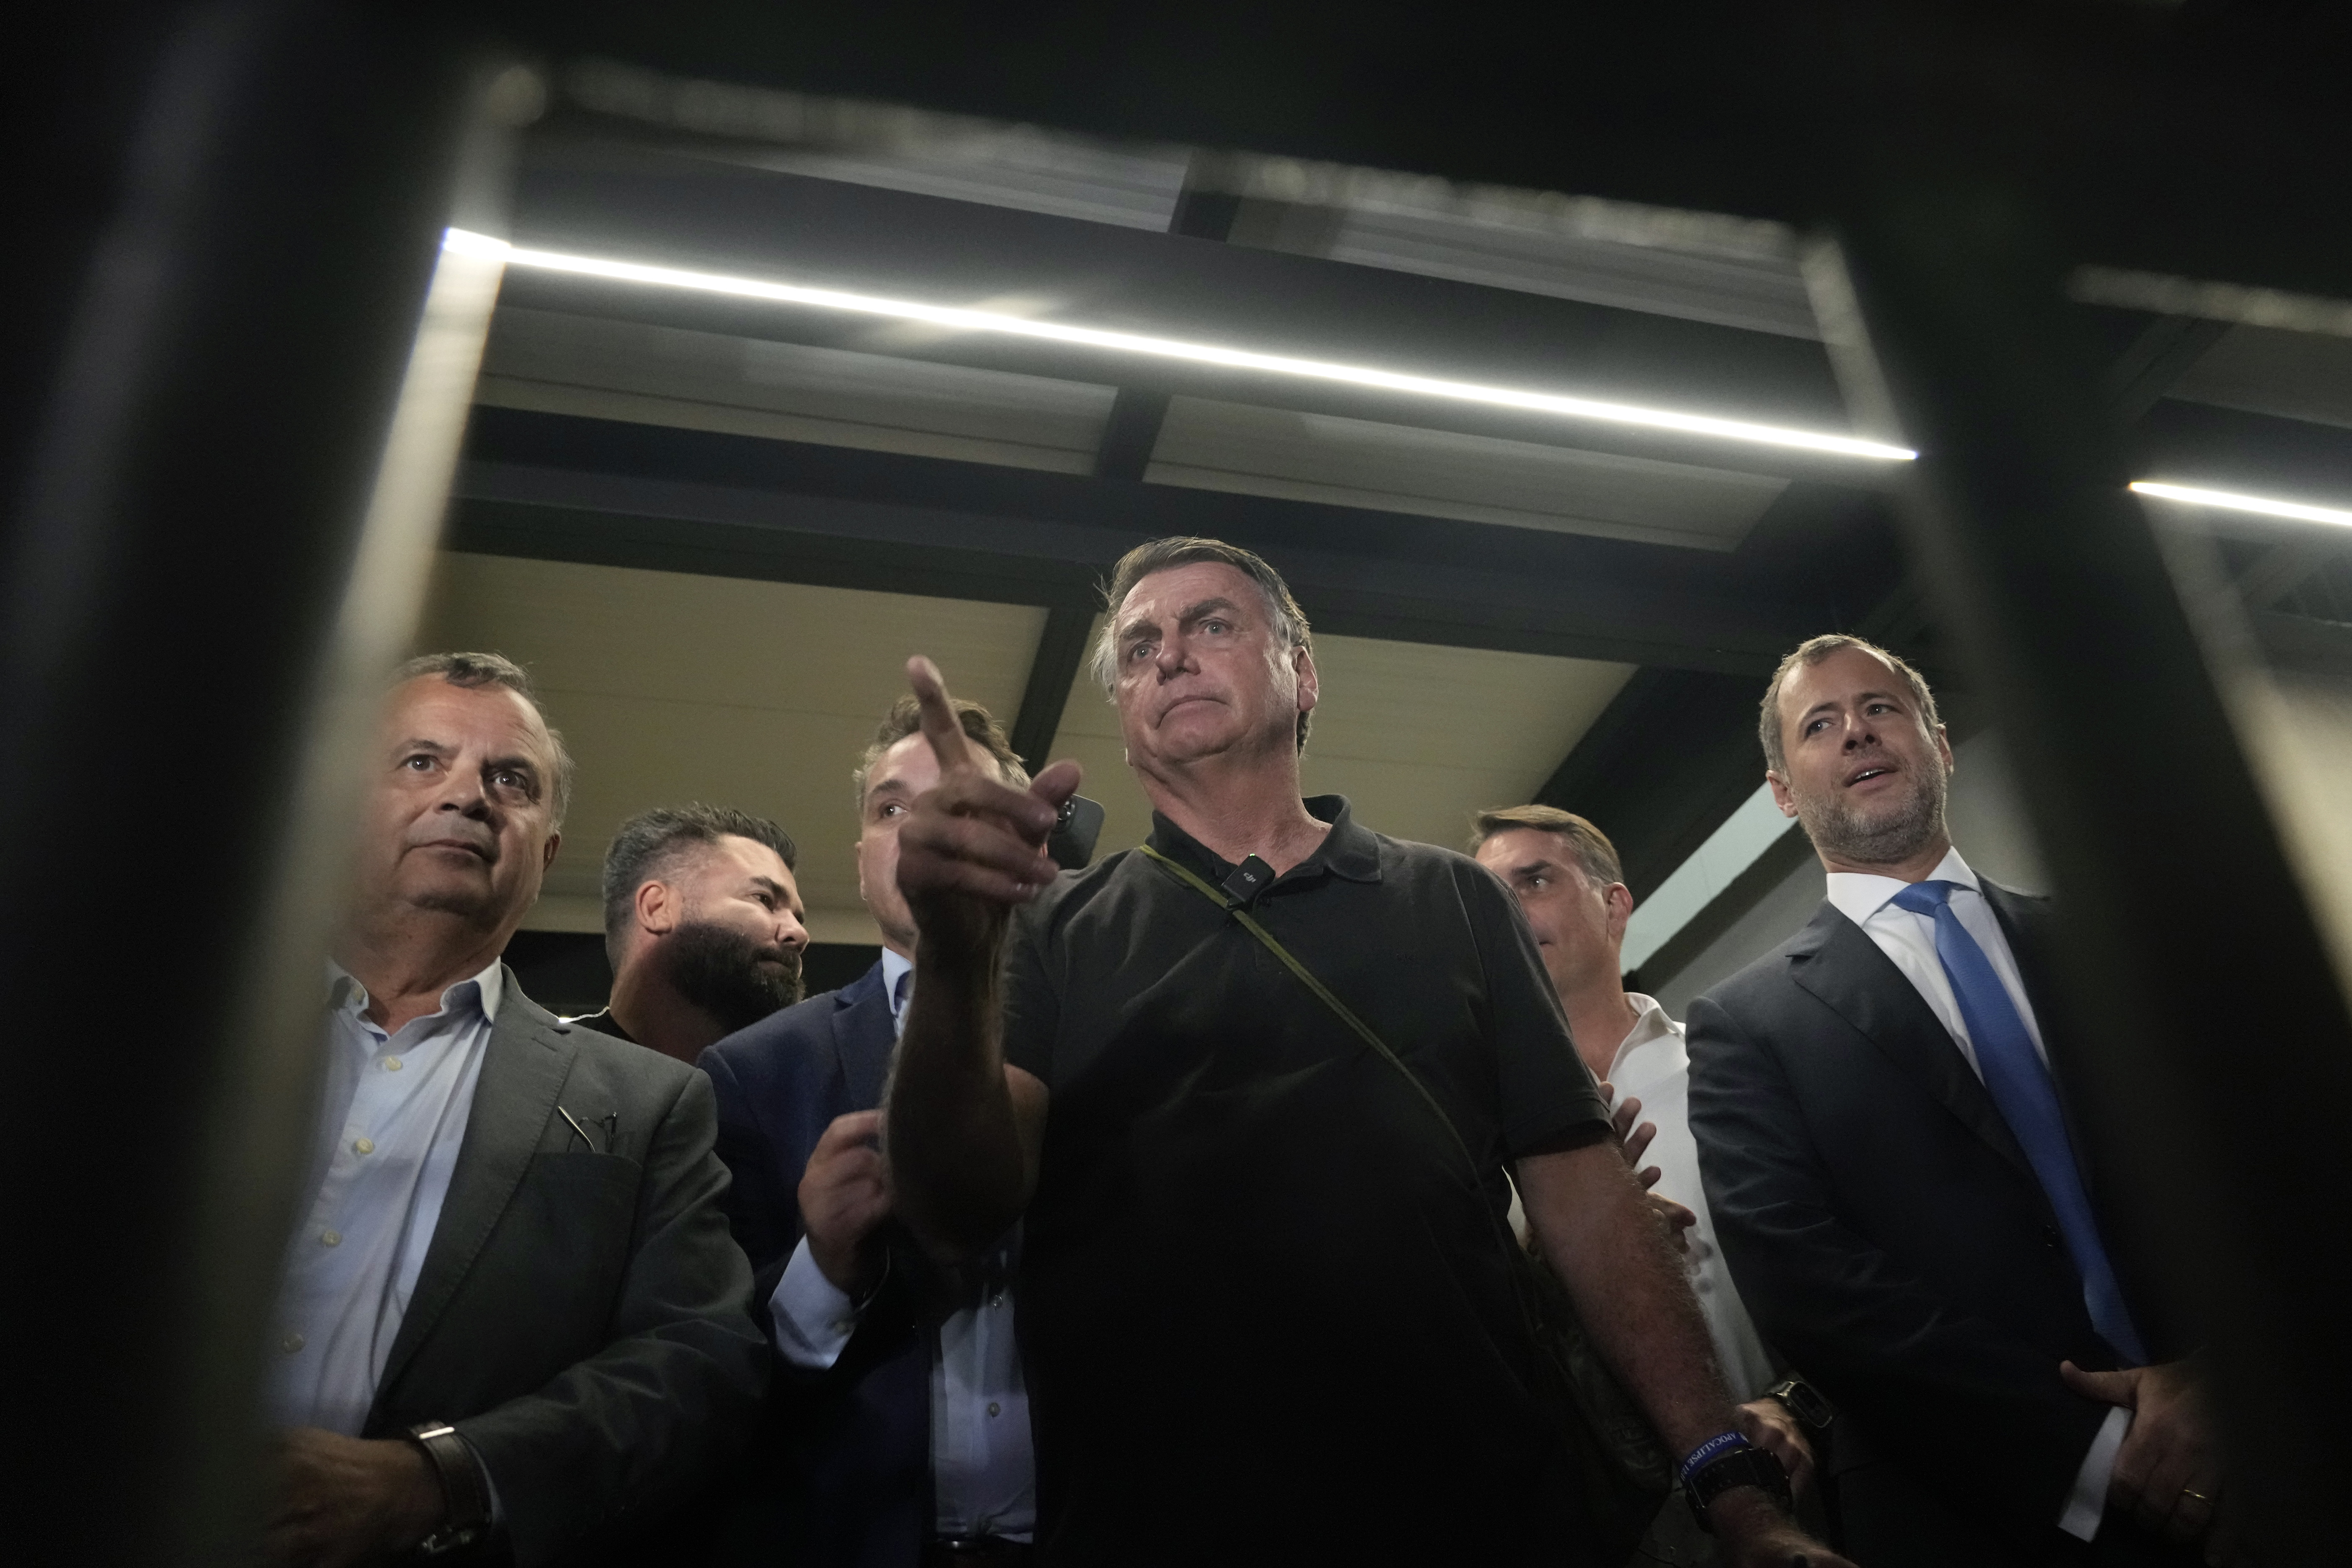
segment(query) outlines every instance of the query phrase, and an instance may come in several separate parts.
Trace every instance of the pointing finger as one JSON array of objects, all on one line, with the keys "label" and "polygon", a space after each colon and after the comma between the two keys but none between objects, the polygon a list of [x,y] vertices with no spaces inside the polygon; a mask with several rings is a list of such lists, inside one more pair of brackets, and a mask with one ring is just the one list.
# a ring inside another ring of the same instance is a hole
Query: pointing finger
[{"label": "pointing finger", "polygon": [[970,738],[964,732],[938,668],[929,658],[918,655],[908,660],[907,672],[910,686],[918,700],[922,731],[939,763],[942,776],[977,769]]}]

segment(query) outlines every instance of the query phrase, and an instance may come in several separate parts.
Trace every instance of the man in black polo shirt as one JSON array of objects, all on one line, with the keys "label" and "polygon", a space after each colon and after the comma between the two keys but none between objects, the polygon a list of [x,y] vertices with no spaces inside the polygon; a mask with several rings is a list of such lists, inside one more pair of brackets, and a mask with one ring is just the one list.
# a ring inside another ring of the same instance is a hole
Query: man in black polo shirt
[{"label": "man in black polo shirt", "polygon": [[[1131,552],[1114,574],[1097,668],[1119,706],[1128,759],[1157,809],[1150,846],[1060,879],[1042,847],[1077,769],[1056,763],[1024,794],[1001,785],[970,752],[928,661],[909,665],[943,775],[900,828],[899,880],[921,931],[915,988],[885,1117],[900,1217],[945,1262],[972,1258],[1024,1219],[1023,1320],[1039,1469],[1039,1548],[1048,1562],[1571,1562],[1580,1537],[1559,1431],[1532,1395],[1532,1346],[1508,1275],[1506,1170],[1515,1171],[1534,1228],[1595,1338],[1676,1454],[1697,1454],[1713,1522],[1737,1563],[1838,1562],[1792,1525],[1759,1484],[1774,1479],[1724,1391],[1695,1301],[1617,1147],[1511,893],[1467,857],[1370,833],[1336,796],[1301,802],[1297,760],[1318,689],[1305,619],[1271,566],[1215,541],[1175,539]],[[1240,906],[1411,1068],[1410,1082],[1227,908]]]}]

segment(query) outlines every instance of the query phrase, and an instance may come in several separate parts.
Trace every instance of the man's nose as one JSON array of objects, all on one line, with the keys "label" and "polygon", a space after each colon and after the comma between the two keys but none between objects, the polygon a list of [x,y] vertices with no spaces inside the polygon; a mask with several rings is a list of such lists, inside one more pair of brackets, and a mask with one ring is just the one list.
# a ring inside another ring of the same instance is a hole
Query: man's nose
[{"label": "man's nose", "polygon": [[809,935],[800,918],[790,910],[780,911],[777,925],[777,944],[797,951],[804,951],[810,941]]},{"label": "man's nose", "polygon": [[480,780],[462,771],[453,769],[436,805],[436,809],[449,811],[473,817],[487,816],[488,797]]},{"label": "man's nose", "polygon": [[1163,679],[1185,669],[1189,663],[1189,648],[1181,633],[1165,638],[1160,644],[1155,658],[1155,666]]}]

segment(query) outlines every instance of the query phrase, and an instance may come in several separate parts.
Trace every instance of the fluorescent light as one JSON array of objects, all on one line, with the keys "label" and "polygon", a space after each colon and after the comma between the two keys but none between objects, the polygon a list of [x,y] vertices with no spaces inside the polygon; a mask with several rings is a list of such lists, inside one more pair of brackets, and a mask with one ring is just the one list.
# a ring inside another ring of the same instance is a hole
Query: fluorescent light
[{"label": "fluorescent light", "polygon": [[2352,510],[2317,506],[2268,498],[2137,479],[2128,486],[2133,491],[2169,500],[2239,511],[2352,527]]},{"label": "fluorescent light", "polygon": [[1907,461],[1917,456],[1913,450],[1850,437],[1559,395],[1491,386],[1126,332],[1033,320],[1001,312],[881,298],[817,288],[521,247],[470,232],[451,228],[444,242],[451,247],[503,254],[507,265],[928,323],[961,331],[994,333],[1344,384],[1496,406],[1881,461]]}]

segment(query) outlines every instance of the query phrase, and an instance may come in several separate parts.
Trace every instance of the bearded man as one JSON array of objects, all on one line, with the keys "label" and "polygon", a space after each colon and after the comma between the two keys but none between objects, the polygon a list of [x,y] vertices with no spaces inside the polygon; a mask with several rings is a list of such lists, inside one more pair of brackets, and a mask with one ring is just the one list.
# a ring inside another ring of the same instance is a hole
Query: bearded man
[{"label": "bearded man", "polygon": [[2223,1561],[2231,1546],[2215,1527],[2221,1473],[2197,1371],[2134,1269],[2121,1228],[2082,1158],[2068,1023],[2046,975],[2050,903],[1978,877],[1952,844],[1944,817],[1953,756],[1927,683],[1905,661],[1857,637],[1811,638],[1783,660],[1763,699],[1759,731],[1775,802],[1805,828],[1827,873],[1827,900],[1801,933],[1692,1004],[1687,1023],[1691,1118],[1717,1237],[1757,1327],[1840,1405],[1830,1467],[1849,1552],[1864,1563],[1955,1564],[2189,1562],[2196,1547]]},{"label": "bearded man", "polygon": [[609,1007],[576,1022],[645,1045],[691,1066],[710,1044],[801,1000],[802,954],[809,940],[793,874],[797,846],[776,824],[739,811],[698,804],[645,812],[625,822],[606,853],[603,879],[607,952],[614,975]]}]

